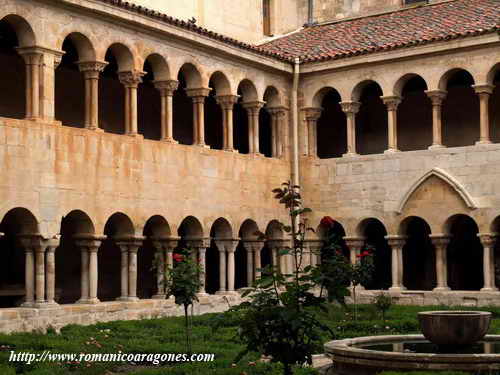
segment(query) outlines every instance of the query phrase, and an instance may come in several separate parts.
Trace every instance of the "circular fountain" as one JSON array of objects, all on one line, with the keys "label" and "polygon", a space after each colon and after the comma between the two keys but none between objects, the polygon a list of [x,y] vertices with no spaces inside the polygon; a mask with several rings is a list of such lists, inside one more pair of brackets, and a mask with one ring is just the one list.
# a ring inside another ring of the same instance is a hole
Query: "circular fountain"
[{"label": "circular fountain", "polygon": [[325,344],[326,355],[332,359],[334,364],[328,371],[327,375],[372,375],[385,370],[407,371],[424,370],[454,370],[465,371],[500,370],[500,335],[485,335],[489,327],[491,317],[491,313],[482,312],[456,311],[420,312],[419,319],[423,335],[397,335],[364,337],[333,341]]}]

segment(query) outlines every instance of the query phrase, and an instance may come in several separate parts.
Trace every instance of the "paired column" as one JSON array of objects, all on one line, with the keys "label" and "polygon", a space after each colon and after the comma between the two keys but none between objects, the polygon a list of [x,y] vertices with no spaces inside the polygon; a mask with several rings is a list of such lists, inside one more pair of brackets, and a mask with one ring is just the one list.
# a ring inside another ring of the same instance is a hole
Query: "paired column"
[{"label": "paired column", "polygon": [[447,266],[447,247],[450,241],[451,236],[442,234],[432,234],[428,236],[430,237],[431,241],[435,248],[436,262],[436,270],[437,286],[432,291],[447,291],[451,289],[448,287]]},{"label": "paired column", "polygon": [[249,150],[249,154],[260,155],[259,138],[259,114],[261,109],[265,103],[256,101],[257,102],[250,102],[242,103],[242,106],[247,110],[248,120],[248,132]]},{"label": "paired column", "polygon": [[398,152],[397,127],[397,109],[402,99],[398,96],[386,96],[381,98],[386,106],[388,115],[388,148],[384,153],[389,153]]},{"label": "paired column", "polygon": [[137,292],[137,253],[140,246],[142,245],[143,237],[130,237],[128,238],[116,238],[115,240],[118,247],[119,245],[121,252],[121,295],[117,300],[128,301],[138,301]]},{"label": "paired column", "polygon": [[81,279],[81,299],[76,303],[87,303],[94,304],[100,302],[97,296],[98,274],[98,263],[97,252],[101,243],[106,237],[101,236],[75,235],[76,245],[80,248],[82,260]]},{"label": "paired column", "polygon": [[157,264],[156,262],[157,282],[157,293],[151,298],[156,299],[164,299],[166,296],[165,273],[167,269],[173,267],[173,253],[178,244],[178,238],[167,237],[163,238],[159,237],[157,238],[153,238],[153,243],[156,249],[156,256]]},{"label": "paired column", "polygon": [[392,287],[388,290],[394,292],[399,292],[406,289],[403,284],[404,269],[403,268],[403,248],[407,240],[407,236],[393,235],[388,235],[384,237],[387,239],[388,243],[392,250],[392,260],[391,264],[392,274]]},{"label": "paired column", "polygon": [[243,245],[247,253],[247,285],[250,287],[254,281],[261,277],[261,272],[257,270],[261,269],[261,251],[264,245],[264,242],[259,240],[244,240]]},{"label": "paired column", "polygon": [[161,140],[165,142],[172,143],[179,143],[174,140],[173,135],[173,96],[174,92],[178,87],[178,81],[172,80],[167,80],[165,81],[155,81],[154,83],[155,87],[159,90],[161,98]]},{"label": "paired column", "polygon": [[95,62],[77,62],[80,71],[83,75],[85,84],[85,128],[91,130],[99,130],[98,117],[99,110],[98,107],[98,96],[99,94],[98,85],[100,74],[105,68],[108,63],[97,61]]},{"label": "paired column", "polygon": [[284,121],[286,114],[286,107],[272,107],[267,109],[271,117],[272,148],[272,157],[279,158],[283,156],[284,143],[283,142]]},{"label": "paired column", "polygon": [[310,157],[317,158],[317,121],[321,115],[322,109],[320,108],[304,108],[305,117],[307,129],[307,155]]},{"label": "paired column", "polygon": [[40,67],[42,60],[42,54],[41,50],[35,47],[30,47],[26,48],[18,48],[17,51],[24,59],[26,71],[26,83],[25,87],[26,95],[26,119],[34,120],[40,118]]},{"label": "paired column", "polygon": [[60,240],[60,236],[58,235],[51,239],[45,240],[46,251],[45,258],[45,267],[46,277],[45,279],[46,283],[46,303],[50,305],[56,305],[55,298],[55,251],[58,246],[59,248]]},{"label": "paired column", "polygon": [[[365,237],[344,237],[345,242],[349,249],[350,253],[350,263],[354,265],[358,262],[359,262],[359,258],[356,256],[360,255],[362,249],[365,245],[365,241],[366,241]],[[359,285],[357,286],[358,290],[363,290],[365,286]]]},{"label": "paired column", "polygon": [[233,112],[234,104],[238,101],[238,96],[234,95],[226,95],[222,96],[216,96],[217,103],[221,106],[223,117],[223,125],[222,123],[223,131],[223,150],[231,152],[237,152],[234,148],[233,139],[234,141],[233,128]]},{"label": "paired column", "polygon": [[199,275],[200,281],[201,286],[199,291],[197,294],[200,296],[206,296],[207,294],[205,289],[206,279],[206,249],[210,247],[210,239],[198,239],[188,240],[187,243],[188,248],[192,249],[194,252],[192,255],[194,259],[197,259],[201,268],[201,271]]},{"label": "paired column", "polygon": [[141,71],[128,71],[126,72],[119,72],[118,74],[120,82],[124,85],[125,89],[125,134],[133,137],[138,136],[138,127],[137,104],[137,90],[138,86],[142,81],[142,76],[146,73]]},{"label": "paired column", "polygon": [[340,104],[343,112],[346,114],[347,120],[347,153],[342,156],[349,157],[357,155],[356,148],[356,113],[358,113],[361,105],[361,103],[357,102],[341,102]]},{"label": "paired column", "polygon": [[203,147],[207,147],[205,143],[204,113],[204,103],[205,99],[209,94],[211,90],[210,88],[198,88],[194,89],[186,89],[187,95],[192,98],[193,104],[193,144],[197,146]]},{"label": "paired column", "polygon": [[431,91],[426,91],[427,96],[431,99],[432,104],[433,122],[433,144],[428,148],[430,149],[443,148],[442,137],[442,106],[443,102],[447,95],[447,91],[439,90],[435,90]]},{"label": "paired column", "polygon": [[[220,269],[220,286],[219,290],[216,294],[235,294],[235,253],[239,240],[233,239],[219,239],[214,241],[219,251]],[[226,282],[226,277],[227,279],[227,285]]]},{"label": "paired column", "polygon": [[281,239],[275,240],[269,240],[267,243],[272,253],[272,259],[273,265],[279,272],[283,273],[287,273],[291,272],[293,268],[292,259],[292,255],[280,255],[279,252],[286,247],[290,245],[289,241]]},{"label": "paired column", "polygon": [[473,87],[476,93],[479,97],[480,103],[480,139],[475,144],[488,144],[492,143],[490,137],[489,109],[489,99],[494,89],[494,85],[483,84],[485,85],[474,85]]},{"label": "paired column", "polygon": [[496,234],[486,233],[479,233],[478,236],[480,240],[483,247],[483,275],[484,285],[481,291],[488,292],[494,291],[498,291],[495,280],[495,264],[494,249],[497,238]]},{"label": "paired column", "polygon": [[321,250],[323,246],[323,241],[321,240],[307,240],[307,244],[309,249],[309,255],[310,259],[307,263],[314,267],[319,265],[321,262]]}]

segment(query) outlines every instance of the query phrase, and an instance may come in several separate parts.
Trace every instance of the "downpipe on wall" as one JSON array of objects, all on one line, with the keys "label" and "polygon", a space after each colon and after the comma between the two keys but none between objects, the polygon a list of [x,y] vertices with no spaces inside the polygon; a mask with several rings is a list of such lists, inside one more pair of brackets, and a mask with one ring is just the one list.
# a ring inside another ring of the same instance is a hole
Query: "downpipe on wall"
[{"label": "downpipe on wall", "polygon": [[299,185],[300,181],[299,170],[299,157],[298,134],[298,92],[300,69],[300,59],[296,58],[294,63],[293,84],[291,99],[292,115],[292,141],[293,145],[292,152],[292,169],[291,173],[292,177],[292,185]]}]

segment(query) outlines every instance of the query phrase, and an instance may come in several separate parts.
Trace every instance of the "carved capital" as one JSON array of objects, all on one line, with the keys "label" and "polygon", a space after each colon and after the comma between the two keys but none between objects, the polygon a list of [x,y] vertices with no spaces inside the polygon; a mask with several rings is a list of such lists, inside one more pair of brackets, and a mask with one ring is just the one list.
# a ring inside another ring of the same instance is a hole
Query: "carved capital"
[{"label": "carved capital", "polygon": [[495,244],[497,240],[497,238],[496,234],[490,233],[478,233],[477,236],[478,236],[480,240],[482,245],[485,247],[493,247]]},{"label": "carved capital", "polygon": [[447,246],[448,245],[450,241],[452,236],[451,235],[443,234],[430,234],[429,237],[430,238],[433,245],[439,248],[443,248]]},{"label": "carved capital", "polygon": [[347,114],[354,114],[358,113],[361,106],[361,103],[357,102],[341,102],[340,104],[343,112]]},{"label": "carved capital", "polygon": [[434,90],[430,91],[424,91],[431,100],[433,106],[441,106],[443,101],[446,97],[447,93],[447,91],[441,90]]},{"label": "carved capital", "polygon": [[75,244],[83,250],[85,250],[91,252],[97,252],[98,249],[102,242],[103,241],[108,237],[104,236],[101,236],[90,234],[79,234],[72,236],[75,240]]},{"label": "carved capital", "polygon": [[140,82],[141,84],[142,80],[142,76],[146,74],[145,72],[139,71],[127,71],[123,72],[119,72],[118,75],[120,81],[125,87],[130,88],[137,88]]},{"label": "carved capital", "polygon": [[178,243],[180,239],[176,237],[152,237],[151,240],[153,241],[153,245],[158,249],[156,250],[165,250],[168,252],[173,252],[173,251],[178,245]]},{"label": "carved capital", "polygon": [[401,249],[405,245],[408,238],[407,236],[401,235],[388,235],[384,237],[387,241],[389,245],[389,246]]},{"label": "carved capital", "polygon": [[397,96],[383,96],[381,98],[383,102],[386,106],[388,111],[396,111],[399,104],[401,103],[402,99],[401,97]]},{"label": "carved capital", "polygon": [[17,240],[20,246],[24,248],[25,252],[44,252],[46,247],[44,243],[43,237],[39,234],[23,234],[17,236]]},{"label": "carved capital", "polygon": [[246,102],[242,103],[243,108],[245,108],[249,114],[254,115],[258,115],[260,110],[265,104],[264,102],[256,101],[252,102]]},{"label": "carved capital", "polygon": [[307,108],[302,108],[302,110],[304,113],[306,121],[317,121],[321,115],[322,109],[323,108],[309,107]]},{"label": "carved capital", "polygon": [[363,237],[349,237],[345,236],[344,239],[346,243],[350,250],[359,251],[365,244],[366,239]]},{"label": "carved capital", "polygon": [[188,97],[191,97],[193,100],[193,102],[203,102],[205,97],[207,97],[212,89],[210,88],[190,88],[185,90]]},{"label": "carved capital", "polygon": [[237,103],[239,96],[235,95],[223,95],[221,96],[217,96],[216,99],[217,103],[221,106],[222,109],[233,109],[234,104]]},{"label": "carved capital", "polygon": [[488,96],[492,94],[495,87],[495,86],[487,84],[482,84],[484,85],[474,85],[472,86],[477,94],[481,96],[482,95]]},{"label": "carved capital", "polygon": [[271,116],[275,116],[279,118],[284,117],[286,114],[287,108],[283,106],[280,106],[276,107],[267,107],[266,109]]},{"label": "carved capital", "polygon": [[139,247],[142,246],[143,241],[146,237],[136,236],[127,236],[125,237],[115,237],[113,238],[118,246],[124,251],[126,250],[129,252],[137,252]]},{"label": "carved capital", "polygon": [[188,248],[197,249],[199,249],[198,250],[202,248],[206,249],[206,248],[210,247],[210,238],[191,238],[193,239],[188,239],[186,240],[186,244]]},{"label": "carved capital", "polygon": [[78,61],[77,64],[80,71],[84,74],[85,78],[90,79],[98,79],[99,77],[100,72],[102,72],[108,64],[108,62],[102,61]]},{"label": "carved capital", "polygon": [[179,82],[175,80],[166,80],[164,81],[154,81],[155,88],[157,88],[162,96],[172,96],[175,90],[177,90],[179,85]]},{"label": "carved capital", "polygon": [[309,251],[315,254],[319,254],[320,251],[323,246],[324,242],[323,240],[304,240],[305,244],[309,249]]},{"label": "carved capital", "polygon": [[16,49],[18,53],[22,56],[26,65],[39,65],[41,64],[43,52],[40,49],[36,47],[21,47]]}]

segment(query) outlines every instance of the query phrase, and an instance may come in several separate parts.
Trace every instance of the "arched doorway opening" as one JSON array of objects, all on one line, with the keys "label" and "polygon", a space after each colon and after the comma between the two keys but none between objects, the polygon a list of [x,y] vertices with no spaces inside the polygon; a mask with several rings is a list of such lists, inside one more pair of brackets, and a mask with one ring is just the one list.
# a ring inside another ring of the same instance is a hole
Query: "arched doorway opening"
[{"label": "arched doorway opening", "polygon": [[322,109],[321,115],[317,121],[317,156],[321,159],[341,157],[347,151],[347,129],[346,116],[340,105],[341,99],[340,95],[337,90],[330,88],[325,88],[316,94],[318,102]]}]

